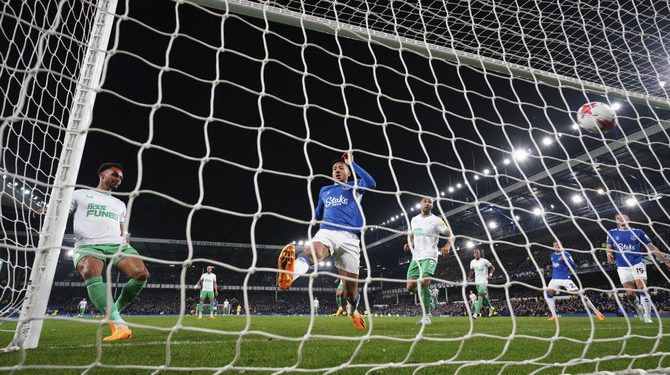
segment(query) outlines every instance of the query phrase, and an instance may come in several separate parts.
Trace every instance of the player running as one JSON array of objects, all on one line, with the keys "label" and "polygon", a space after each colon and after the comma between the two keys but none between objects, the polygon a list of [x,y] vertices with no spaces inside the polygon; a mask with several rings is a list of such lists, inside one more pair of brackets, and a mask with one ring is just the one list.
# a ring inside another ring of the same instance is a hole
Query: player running
[{"label": "player running", "polygon": [[[418,292],[423,312],[422,318],[416,324],[431,325],[430,315],[431,307],[431,294],[429,286],[436,269],[439,255],[447,256],[450,250],[451,244],[450,231],[443,219],[431,213],[434,201],[429,197],[422,197],[420,202],[421,212],[410,220],[410,231],[408,236],[409,242],[402,247],[405,252],[412,250],[412,260],[407,272],[407,289],[413,293],[417,290],[417,279],[423,278]],[[439,235],[447,236],[447,240],[443,247],[438,250]]]},{"label": "player running", "polygon": [[[615,220],[617,224],[617,228],[608,231],[607,240],[607,257],[609,262],[616,261],[618,274],[621,282],[626,291],[626,295],[629,301],[635,308],[640,319],[646,323],[651,323],[651,298],[647,292],[646,282],[647,278],[646,266],[643,261],[644,256],[649,252],[641,249],[642,244],[661,262],[670,270],[670,263],[642,230],[631,228],[628,224],[630,220],[628,214],[621,212],[615,215]],[[639,290],[640,298],[635,294]]]},{"label": "player running", "polygon": [[[547,266],[552,268],[552,277],[548,285],[546,292],[546,300],[552,316],[548,319],[553,321],[557,319],[554,296],[560,293],[560,287],[571,293],[578,292],[579,288],[574,283],[571,279],[570,267],[575,270],[577,266],[569,252],[563,250],[559,242],[554,239],[553,246],[555,252],[551,254],[550,258],[551,264]],[[584,301],[588,307],[592,310],[596,317],[601,321],[605,319],[603,315],[586,295],[583,295]]]},{"label": "player running", "polygon": [[[348,278],[343,280],[345,298],[348,303],[347,312],[355,327],[360,330],[365,329],[365,322],[358,310],[360,295],[358,291],[358,276],[360,260],[360,241],[358,236],[363,224],[363,217],[359,205],[365,192],[370,189],[374,189],[376,184],[373,178],[362,168],[354,162],[352,153],[346,152],[341,159],[332,163],[332,177],[336,184],[322,187],[319,194],[318,203],[314,215],[315,219],[322,220],[320,227],[316,234],[312,239],[311,246],[296,259],[294,246],[290,244],[286,245],[281,252],[278,259],[278,288],[284,290],[288,289],[294,280],[308,271],[311,265],[322,261],[330,256],[334,257],[334,262],[341,276]],[[348,181],[353,171],[357,179],[354,181]]]},{"label": "player running", "polygon": [[492,276],[495,271],[495,267],[487,260],[481,257],[481,252],[479,249],[475,249],[473,253],[474,257],[470,264],[470,269],[466,278],[470,281],[474,270],[475,278],[475,286],[478,293],[478,297],[475,303],[475,312],[472,317],[475,319],[481,316],[481,310],[482,304],[486,304],[489,308],[489,317],[493,316],[495,312],[495,308],[490,301],[487,290],[488,280],[492,278]]},{"label": "player running", "polygon": [[210,306],[210,315],[209,319],[215,319],[214,314],[215,297],[218,296],[218,287],[216,279],[216,275],[212,273],[213,266],[206,266],[206,273],[203,273],[200,278],[196,284],[196,288],[202,287],[200,293],[199,302],[197,310],[197,319],[200,320],[202,319],[203,307],[204,301],[209,298]]}]

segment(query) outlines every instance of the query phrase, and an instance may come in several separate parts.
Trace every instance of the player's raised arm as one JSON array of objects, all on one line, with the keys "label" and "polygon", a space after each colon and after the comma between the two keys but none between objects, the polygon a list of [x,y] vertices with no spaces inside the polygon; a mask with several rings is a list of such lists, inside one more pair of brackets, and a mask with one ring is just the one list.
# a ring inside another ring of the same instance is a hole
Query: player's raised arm
[{"label": "player's raised arm", "polygon": [[353,160],[353,155],[349,152],[345,152],[342,157],[343,161],[348,165],[351,166],[353,171],[358,179],[355,186],[373,189],[376,187],[376,183],[370,174],[357,164]]}]

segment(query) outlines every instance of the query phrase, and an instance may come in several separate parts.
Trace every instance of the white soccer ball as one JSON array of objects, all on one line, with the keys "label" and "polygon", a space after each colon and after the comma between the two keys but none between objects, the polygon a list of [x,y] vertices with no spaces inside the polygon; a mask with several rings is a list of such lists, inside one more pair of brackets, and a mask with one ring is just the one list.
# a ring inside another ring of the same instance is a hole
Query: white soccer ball
[{"label": "white soccer ball", "polygon": [[580,107],[577,113],[577,119],[580,126],[587,131],[591,133],[596,133],[600,132],[604,133],[613,129],[616,125],[616,114],[612,107],[607,104],[600,102],[592,102],[584,104]]}]

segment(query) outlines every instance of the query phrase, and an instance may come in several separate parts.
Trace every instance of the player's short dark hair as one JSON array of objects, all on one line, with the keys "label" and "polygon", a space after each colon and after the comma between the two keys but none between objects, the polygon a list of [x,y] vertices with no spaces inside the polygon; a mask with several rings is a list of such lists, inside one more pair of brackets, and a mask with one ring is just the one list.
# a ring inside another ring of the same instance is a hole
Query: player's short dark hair
[{"label": "player's short dark hair", "polygon": [[343,164],[349,169],[349,165],[341,158],[335,158],[331,163],[331,170],[333,166],[338,163],[342,163]]},{"label": "player's short dark hair", "polygon": [[97,172],[98,175],[108,169],[113,168],[117,168],[123,172],[124,170],[123,166],[121,164],[113,162],[107,162],[102,164],[101,164],[98,169]]},{"label": "player's short dark hair", "polygon": [[629,218],[630,218],[630,216],[628,212],[624,211],[620,211],[615,213],[615,217],[620,214],[623,215],[624,215]]}]

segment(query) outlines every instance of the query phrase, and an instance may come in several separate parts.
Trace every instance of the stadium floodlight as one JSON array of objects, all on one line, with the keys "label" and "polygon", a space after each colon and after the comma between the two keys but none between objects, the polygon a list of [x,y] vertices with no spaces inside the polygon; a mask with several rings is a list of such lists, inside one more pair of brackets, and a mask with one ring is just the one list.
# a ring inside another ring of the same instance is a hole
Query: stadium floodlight
[{"label": "stadium floodlight", "polygon": [[414,207],[411,207],[410,210],[411,211],[413,212],[415,209]]},{"label": "stadium floodlight", "polygon": [[70,258],[74,255],[74,250],[72,249],[68,250],[66,253],[67,257],[71,257]]},{"label": "stadium floodlight", "polygon": [[292,244],[295,245],[296,243],[295,239],[294,241],[293,239]]},{"label": "stadium floodlight", "polygon": [[553,209],[555,208],[555,205],[554,204],[550,204],[550,208]]},{"label": "stadium floodlight", "polygon": [[491,229],[496,229],[498,226],[497,222],[493,221],[489,221],[487,224],[488,228]]},{"label": "stadium floodlight", "polygon": [[517,149],[513,151],[512,155],[515,160],[519,161],[523,161],[527,159],[529,152],[523,149]]},{"label": "stadium floodlight", "polygon": [[571,201],[576,204],[583,202],[583,198],[581,194],[577,193],[571,196]]},{"label": "stadium floodlight", "polygon": [[457,183],[456,186],[457,190],[458,189],[462,188],[463,185],[461,183]]},{"label": "stadium floodlight", "polygon": [[399,215],[397,215],[396,214],[395,219],[399,219]]},{"label": "stadium floodlight", "polygon": [[491,173],[490,169],[488,168],[486,168],[482,170],[483,174],[488,175]]},{"label": "stadium floodlight", "polygon": [[611,104],[611,108],[615,111],[616,111],[622,108],[622,106],[621,102],[618,102],[618,101]]},{"label": "stadium floodlight", "polygon": [[546,136],[542,139],[542,143],[544,146],[548,146],[552,144],[553,143],[553,139],[551,137],[547,136]]},{"label": "stadium floodlight", "polygon": [[26,195],[30,194],[30,190],[26,188],[25,187],[22,191],[24,195]]},{"label": "stadium floodlight", "polygon": [[520,216],[516,215],[514,216],[517,221],[520,220]]},{"label": "stadium floodlight", "polygon": [[301,240],[299,242],[298,240],[298,245],[301,246],[305,243],[303,242],[305,241]]},{"label": "stadium floodlight", "polygon": [[537,216],[538,216],[542,215],[543,211],[540,207],[535,207],[532,209],[532,213]]},{"label": "stadium floodlight", "polygon": [[602,188],[598,188],[597,191],[598,194],[601,195],[605,194],[605,190]]},{"label": "stadium floodlight", "polygon": [[390,220],[391,222],[395,221],[395,217],[391,217]]},{"label": "stadium floodlight", "polygon": [[418,202],[415,206],[416,209],[420,209],[421,207],[421,206]]},{"label": "stadium floodlight", "polygon": [[574,122],[571,126],[572,129],[574,130],[578,130],[580,128],[579,124],[575,123]]},{"label": "stadium floodlight", "polygon": [[456,190],[451,186],[449,187],[447,188],[449,189],[447,189],[449,193],[452,193]]},{"label": "stadium floodlight", "polygon": [[444,191],[441,191],[440,194],[441,196],[445,196],[445,195]]},{"label": "stadium floodlight", "polygon": [[326,267],[331,267],[332,263],[329,261],[326,262]]},{"label": "stadium floodlight", "polygon": [[479,180],[480,179],[479,175],[474,175],[474,180]]},{"label": "stadium floodlight", "polygon": [[503,160],[503,164],[505,165],[509,165],[511,163],[510,159],[506,158]]},{"label": "stadium floodlight", "polygon": [[666,83],[665,81],[659,81],[659,86],[661,87],[665,87]]},{"label": "stadium floodlight", "polygon": [[624,202],[627,207],[634,207],[638,202],[636,198],[634,197],[627,197]]},{"label": "stadium floodlight", "polygon": [[466,248],[470,249],[474,247],[475,245],[476,244],[472,241],[467,241],[466,244]]}]

